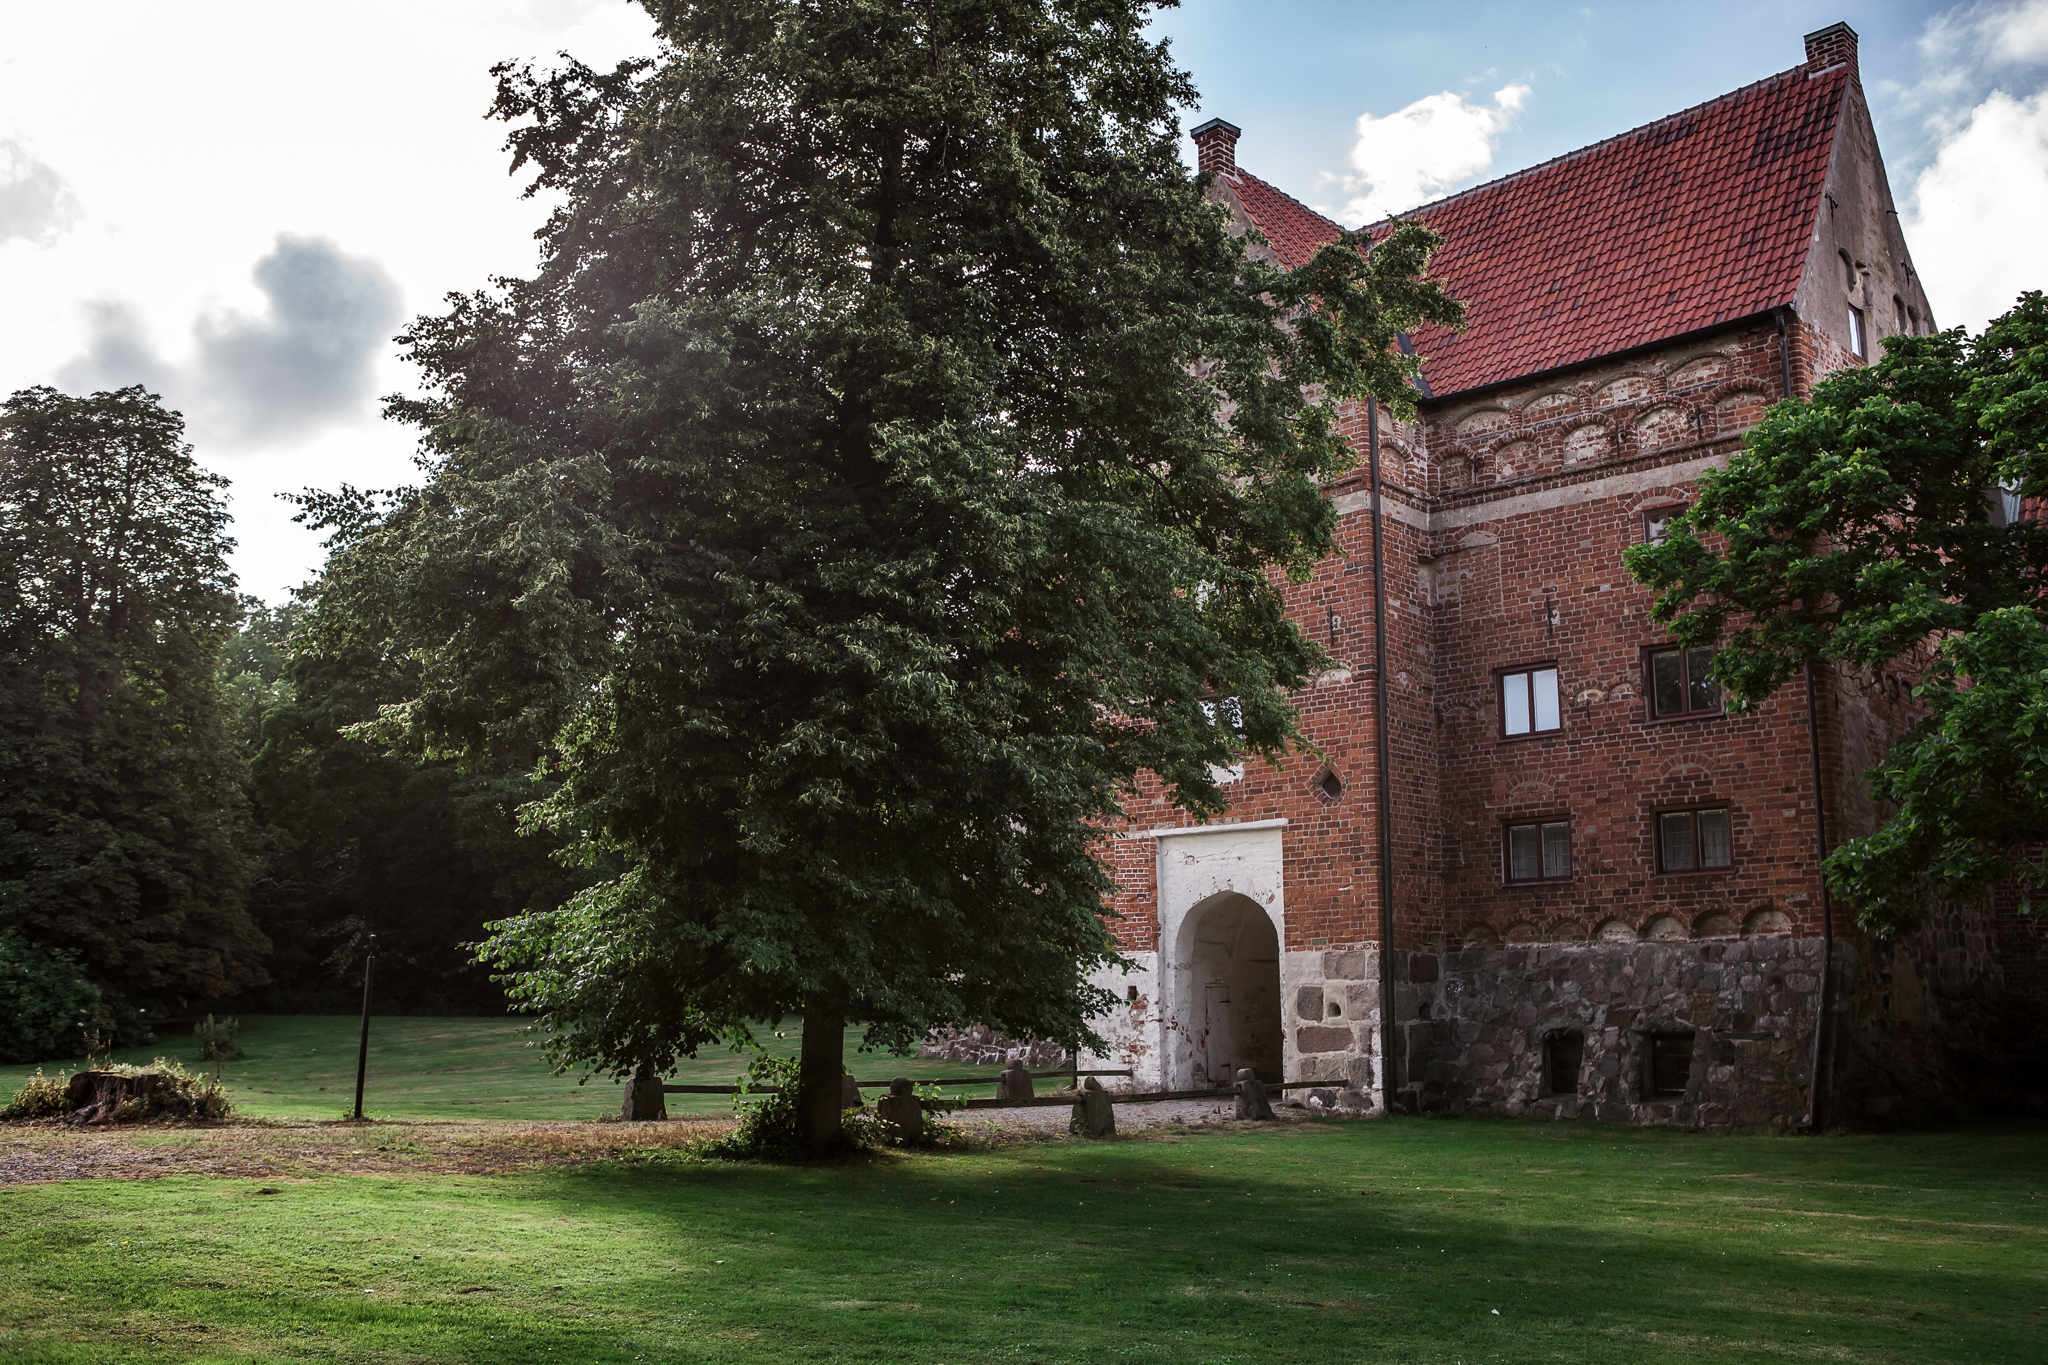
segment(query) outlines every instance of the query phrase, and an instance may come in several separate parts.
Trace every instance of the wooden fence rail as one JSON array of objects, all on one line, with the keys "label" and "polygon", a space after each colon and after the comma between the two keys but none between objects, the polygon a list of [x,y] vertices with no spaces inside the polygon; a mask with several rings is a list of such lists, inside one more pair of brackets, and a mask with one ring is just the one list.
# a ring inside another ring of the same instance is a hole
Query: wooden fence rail
[{"label": "wooden fence rail", "polygon": [[[1075,1091],[1022,1100],[985,1097],[942,1099],[930,1103],[941,1109],[970,1109],[1072,1105],[1077,1100]],[[1233,1098],[1237,1092],[1232,1088],[1135,1093],[1104,1090],[1113,1104],[1137,1104],[1196,1099]],[[664,1093],[700,1094],[779,1093],[779,1087],[757,1087],[743,1092],[739,1086],[663,1085]],[[1268,1092],[1311,1088],[1342,1089],[1343,1083],[1323,1081],[1297,1081],[1265,1085]],[[917,1082],[923,1084],[992,1083],[994,1078],[975,1078],[971,1081]],[[1082,1075],[1130,1075],[1129,1070],[1086,1072]],[[858,1082],[863,1088],[887,1087],[891,1082]],[[1057,1072],[1054,1076],[1070,1076],[1071,1072]]]}]

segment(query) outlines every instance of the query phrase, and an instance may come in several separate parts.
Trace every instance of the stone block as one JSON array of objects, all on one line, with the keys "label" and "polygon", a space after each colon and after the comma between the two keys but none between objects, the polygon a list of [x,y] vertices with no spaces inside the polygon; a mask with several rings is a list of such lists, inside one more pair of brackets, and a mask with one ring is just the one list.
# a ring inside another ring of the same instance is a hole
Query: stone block
[{"label": "stone block", "polygon": [[1361,950],[1324,952],[1324,977],[1337,980],[1362,980],[1368,976],[1367,954]]},{"label": "stone block", "polygon": [[[1305,986],[1298,989],[1295,1004],[1295,1009],[1298,1019],[1311,1022],[1320,1021],[1323,1015],[1324,1003],[1324,992],[1321,986]],[[1336,955],[1326,953],[1326,957]]]},{"label": "stone block", "polygon": [[1323,1025],[1298,1028],[1296,1035],[1296,1045],[1299,1052],[1306,1053],[1347,1051],[1353,1046],[1354,1038],[1350,1028]]},{"label": "stone block", "polygon": [[1436,982],[1439,977],[1439,959],[1434,955],[1418,953],[1409,954],[1407,979],[1413,984],[1426,984]]},{"label": "stone block", "polygon": [[1380,998],[1378,983],[1364,982],[1345,986],[1344,1005],[1346,1016],[1360,1020],[1368,1018],[1378,1009]]}]

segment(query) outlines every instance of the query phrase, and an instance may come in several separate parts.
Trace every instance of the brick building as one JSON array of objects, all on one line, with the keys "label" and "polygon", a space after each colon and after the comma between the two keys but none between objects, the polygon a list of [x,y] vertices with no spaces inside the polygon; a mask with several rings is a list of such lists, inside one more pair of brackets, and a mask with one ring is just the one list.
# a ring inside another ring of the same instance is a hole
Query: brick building
[{"label": "brick building", "polygon": [[[1900,680],[1825,673],[1742,716],[1725,714],[1702,666],[1659,633],[1621,555],[1688,502],[1695,477],[1725,458],[1768,405],[1877,354],[1886,336],[1935,328],[1903,238],[1857,73],[1856,34],[1840,23],[1807,37],[1803,64],[1713,101],[1415,211],[1446,240],[1432,270],[1469,309],[1463,334],[1420,333],[1422,410],[1412,425],[1360,408],[1346,414],[1361,465],[1333,487],[1342,552],[1289,591],[1294,617],[1337,661],[1296,698],[1321,759],[1243,767],[1228,817],[1193,829],[1149,789],[1106,851],[1120,883],[1118,934],[1137,971],[1103,980],[1126,1001],[1100,1028],[1143,1088],[1214,1083],[1245,1065],[1272,1079],[1328,1081],[1351,1104],[1707,1125],[1786,1124],[1882,1115],[1945,1086],[1939,1030],[1999,986],[1998,926],[1987,912],[1955,910],[1896,952],[1862,941],[1822,897],[1820,818],[1831,846],[1874,825],[1859,779],[1903,722]],[[1238,127],[1214,119],[1193,133],[1217,200],[1285,268],[1299,265],[1339,227],[1237,164]],[[1833,1022],[1817,1046],[1823,995]]]}]

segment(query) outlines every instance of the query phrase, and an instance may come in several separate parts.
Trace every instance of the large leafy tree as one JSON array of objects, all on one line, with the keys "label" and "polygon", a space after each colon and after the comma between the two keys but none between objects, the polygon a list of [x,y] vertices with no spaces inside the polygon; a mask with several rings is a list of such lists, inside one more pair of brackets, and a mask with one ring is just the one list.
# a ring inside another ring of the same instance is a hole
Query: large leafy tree
[{"label": "large leafy tree", "polygon": [[1965,894],[2009,879],[2037,891],[2048,878],[2042,847],[2048,814],[2048,521],[2040,512],[2048,490],[2048,300],[2034,291],[1974,339],[1960,329],[1928,337],[1892,337],[1876,365],[1839,371],[1816,386],[1810,399],[1774,406],[1724,468],[1701,476],[1699,500],[1662,544],[1634,547],[1627,559],[1638,580],[1660,591],[1652,614],[1686,644],[1721,644],[1713,672],[1736,707],[1759,702],[1816,661],[1869,670],[1895,666],[1913,674],[1921,715],[1872,775],[1872,796],[1891,808],[1882,828],[1835,850],[1826,861],[1829,880],[1873,931],[1888,936],[1914,922],[1930,881]]},{"label": "large leafy tree", "polygon": [[0,409],[0,927],[45,951],[74,953],[93,982],[124,1009],[169,1008],[259,982],[267,944],[245,910],[257,842],[243,792],[243,770],[224,716],[215,666],[241,615],[225,556],[230,548],[221,479],[199,469],[185,443],[181,418],[139,387],[73,399],[46,387],[18,391]]},{"label": "large leafy tree", "polygon": [[1394,344],[1400,331],[1461,316],[1422,274],[1433,237],[1399,225],[1369,252],[1349,237],[1290,275],[1252,261],[1178,158],[1175,113],[1193,94],[1133,0],[651,1],[661,52],[613,71],[502,69],[497,108],[537,189],[557,197],[540,270],[415,324],[407,339],[431,391],[393,411],[423,427],[431,479],[371,516],[346,499],[327,505],[341,538],[315,628],[406,659],[418,692],[382,722],[391,740],[476,759],[532,743],[558,787],[533,818],[630,867],[558,909],[502,923],[490,948],[520,1001],[545,1014],[557,1057],[631,1074],[790,1010],[804,1015],[802,1097],[811,1142],[835,1139],[843,1020],[865,1021],[872,1044],[903,1047],[933,1024],[973,1021],[1079,1042],[1109,998],[1086,978],[1113,961],[1096,840],[1143,769],[1197,815],[1223,807],[1210,767],[1299,742],[1287,698],[1319,656],[1286,618],[1275,575],[1304,573],[1333,543],[1323,483],[1353,459],[1333,424],[1336,401],[1373,394],[1403,410],[1414,365]]}]

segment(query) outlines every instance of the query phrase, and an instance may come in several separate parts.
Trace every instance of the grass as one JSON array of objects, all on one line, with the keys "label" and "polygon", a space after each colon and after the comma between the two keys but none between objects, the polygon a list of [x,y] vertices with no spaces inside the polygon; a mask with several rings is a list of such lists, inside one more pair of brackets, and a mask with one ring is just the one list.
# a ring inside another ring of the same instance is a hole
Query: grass
[{"label": "grass", "polygon": [[[618,1084],[597,1076],[579,1087],[576,1073],[555,1076],[516,1018],[373,1017],[365,1100],[365,1114],[398,1119],[481,1118],[518,1120],[587,1119],[618,1112],[622,1096]],[[239,1115],[268,1118],[336,1118],[353,1108],[360,1019],[354,1016],[246,1016],[239,1041],[245,1055],[223,1064],[223,1079]],[[856,1052],[862,1031],[847,1031],[848,1064],[863,1081],[905,1075],[921,1081],[946,1076],[994,1076],[997,1068]],[[115,1060],[143,1064],[158,1056],[177,1057],[190,1071],[212,1073],[215,1063],[199,1061],[198,1043],[187,1034],[167,1034],[149,1046],[115,1051]],[[677,1070],[677,1083],[729,1084],[746,1071],[747,1057],[728,1053],[707,1054]],[[668,1102],[672,1114],[730,1114],[730,1097],[673,1095]],[[795,1056],[801,1023],[789,1021],[782,1030],[761,1033],[769,1052]],[[0,1088],[10,1097],[36,1067],[0,1068]],[[45,1071],[76,1070],[82,1058],[42,1063]],[[947,1093],[993,1094],[993,1084],[949,1089]]]},{"label": "grass", "polygon": [[10,1362],[339,1360],[373,1362],[875,1361],[898,1365],[981,1362],[1526,1361],[2039,1361],[2048,1329],[2048,1133],[2036,1126],[1876,1137],[1734,1137],[1561,1125],[1391,1120],[1251,1128],[1101,1143],[1071,1141],[793,1169],[650,1160],[508,1176],[77,1182],[0,1190],[0,1357]]}]

